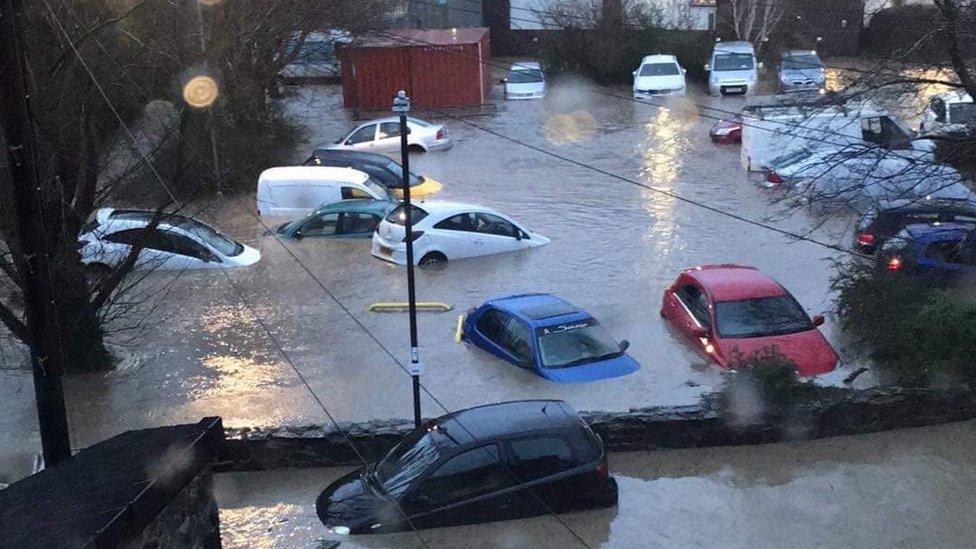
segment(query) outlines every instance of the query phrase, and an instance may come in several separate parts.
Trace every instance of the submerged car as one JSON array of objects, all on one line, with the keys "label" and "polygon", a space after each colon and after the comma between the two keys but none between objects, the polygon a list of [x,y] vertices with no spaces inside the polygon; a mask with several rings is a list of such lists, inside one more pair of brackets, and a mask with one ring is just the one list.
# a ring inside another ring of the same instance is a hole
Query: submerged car
[{"label": "submerged car", "polygon": [[304,217],[297,220],[280,225],[275,232],[280,237],[297,239],[313,237],[365,238],[370,237],[384,217],[397,206],[398,202],[362,199],[352,199],[323,205]]},{"label": "submerged car", "polygon": [[786,50],[781,55],[779,67],[779,90],[784,93],[800,91],[816,91],[823,90],[826,85],[826,71],[816,51],[812,50]]},{"label": "submerged car", "polygon": [[976,225],[956,222],[942,223],[941,222],[908,225],[894,237],[888,240],[882,248],[880,264],[890,271],[909,273],[919,275],[946,277],[964,275],[976,275]]},{"label": "submerged car", "polygon": [[538,62],[521,61],[512,65],[507,76],[503,81],[505,94],[505,99],[514,100],[545,98],[547,89],[546,78]]},{"label": "submerged car", "polygon": [[208,225],[184,215],[169,213],[165,214],[154,231],[147,230],[156,212],[149,211],[104,208],[97,211],[94,219],[85,226],[78,238],[82,263],[93,271],[105,271],[119,264],[127,258],[133,246],[144,245],[136,261],[135,268],[168,270],[201,269],[248,266],[259,261],[261,256],[259,251],[229,238]]},{"label": "submerged car", "polygon": [[[398,198],[403,198],[403,169],[400,164],[386,155],[361,151],[317,148],[304,163],[305,166],[323,166],[351,168],[366,173],[374,180],[385,186]],[[427,176],[422,176],[410,173],[410,188],[411,198],[422,198],[436,194],[442,189],[441,183]]]},{"label": "submerged car", "polygon": [[454,412],[431,421],[406,436],[373,467],[357,469],[332,483],[316,499],[316,513],[332,534],[372,534],[495,521],[612,506],[618,501],[617,481],[611,477],[602,441],[567,403],[555,400],[527,400],[491,404]]},{"label": "submerged car", "polygon": [[[411,214],[413,233],[414,263],[420,265],[434,265],[457,259],[515,251],[542,246],[550,242],[549,238],[533,232],[501,213],[482,206],[450,202],[429,201],[412,205]],[[401,204],[382,221],[373,237],[372,254],[377,258],[401,265],[406,265],[406,206]]]},{"label": "submerged car", "polygon": [[740,360],[773,348],[796,365],[798,375],[805,377],[827,373],[835,369],[839,356],[817,328],[825,321],[819,314],[811,319],[793,296],[773,279],[752,267],[736,265],[706,265],[684,270],[663,295],[661,316],[714,363],[723,369],[735,369]]},{"label": "submerged car", "polygon": [[713,143],[718,144],[728,144],[741,143],[742,137],[742,127],[743,121],[741,115],[735,115],[720,120],[710,130],[709,135]]},{"label": "submerged car", "polygon": [[640,65],[633,73],[633,94],[635,98],[669,95],[685,95],[686,91],[685,70],[679,63],[674,55],[658,55],[646,55],[642,60]]},{"label": "submerged car", "polygon": [[976,202],[969,200],[949,200],[930,198],[921,200],[900,200],[883,203],[862,215],[856,224],[854,238],[855,249],[861,253],[872,254],[882,247],[888,239],[896,235],[907,226],[920,223],[938,223],[942,224],[955,222],[976,224]]},{"label": "submerged car", "polygon": [[[347,149],[371,152],[395,152],[400,150],[401,145],[399,117],[389,117],[369,121],[358,125],[344,136],[336,140],[334,144],[326,147],[330,149]],[[407,121],[408,131],[407,141],[410,150],[429,152],[447,150],[452,146],[452,142],[443,126],[412,117],[408,117]]]},{"label": "submerged car", "polygon": [[534,371],[538,375],[550,380],[564,382],[586,382],[622,376],[638,370],[641,366],[625,352],[629,345],[626,341],[616,341],[597,320],[581,309],[559,298],[546,294],[518,294],[491,300],[468,312],[462,326],[462,336],[464,340],[520,367]]}]

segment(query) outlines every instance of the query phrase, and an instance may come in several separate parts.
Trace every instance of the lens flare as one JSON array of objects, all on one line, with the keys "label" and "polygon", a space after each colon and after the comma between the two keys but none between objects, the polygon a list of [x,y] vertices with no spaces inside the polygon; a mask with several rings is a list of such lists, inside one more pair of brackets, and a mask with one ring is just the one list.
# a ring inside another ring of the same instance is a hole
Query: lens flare
[{"label": "lens flare", "polygon": [[196,76],[188,81],[184,86],[183,91],[183,97],[186,103],[192,107],[199,108],[203,108],[211,106],[218,96],[218,86],[215,80],[208,76]]}]

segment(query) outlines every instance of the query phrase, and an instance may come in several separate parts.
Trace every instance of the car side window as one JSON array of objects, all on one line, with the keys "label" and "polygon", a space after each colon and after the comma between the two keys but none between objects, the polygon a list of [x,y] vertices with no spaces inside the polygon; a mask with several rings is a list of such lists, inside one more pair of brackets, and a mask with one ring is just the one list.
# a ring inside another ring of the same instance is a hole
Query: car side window
[{"label": "car side window", "polygon": [[350,145],[373,141],[375,137],[376,128],[376,124],[369,124],[356,130],[346,139],[345,144]]},{"label": "car side window", "polygon": [[509,444],[514,460],[513,465],[515,473],[519,481],[526,482],[549,476],[574,467],[575,463],[572,450],[568,442],[562,437],[555,435],[548,435],[512,440]]},{"label": "car side window", "polygon": [[445,219],[435,225],[434,228],[441,229],[469,232],[476,232],[477,226],[478,226],[476,216],[474,213],[463,213]]},{"label": "car side window", "polygon": [[145,229],[131,229],[115,232],[104,236],[103,239],[109,242],[132,246],[136,244],[145,233]]},{"label": "car side window", "polygon": [[423,504],[434,507],[485,495],[509,487],[514,484],[506,465],[502,463],[498,447],[494,443],[484,446],[468,450],[446,461],[424,480],[416,494],[416,499]]},{"label": "car side window", "polygon": [[378,225],[380,220],[378,216],[367,213],[345,212],[340,215],[338,233],[343,234],[355,234],[370,233],[374,231]]},{"label": "car side window", "polygon": [[355,168],[365,172],[380,184],[386,187],[394,188],[399,186],[399,180],[394,177],[389,171],[384,168],[370,164],[361,164]]},{"label": "car side window", "polygon": [[308,220],[300,229],[301,236],[326,236],[336,234],[338,223],[338,213],[330,213],[321,215]]},{"label": "car side window", "polygon": [[962,242],[954,241],[944,241],[940,242],[934,242],[928,245],[925,250],[925,256],[940,261],[953,264],[964,265],[976,265],[976,255],[972,249],[964,246]]},{"label": "car side window", "polygon": [[485,234],[489,234],[514,238],[518,235],[518,229],[513,225],[507,221],[497,216],[481,213],[476,214],[477,226],[477,232]]},{"label": "car side window", "polygon": [[708,308],[707,297],[698,287],[688,284],[681,287],[676,294],[689,310],[694,318],[704,327],[709,327],[711,323]]},{"label": "car side window", "polygon": [[371,199],[374,197],[364,190],[356,188],[350,187],[341,187],[341,198],[345,200],[349,199],[353,199],[364,198]]},{"label": "car side window", "polygon": [[399,122],[382,122],[379,126],[379,133],[376,139],[381,139],[393,137],[398,137],[401,135]]},{"label": "car side window", "polygon": [[531,329],[521,321],[513,317],[508,320],[503,341],[503,345],[518,361],[533,362],[532,340]]},{"label": "car side window", "polygon": [[481,316],[477,322],[477,328],[479,332],[491,341],[501,344],[503,333],[507,319],[507,315],[496,309],[490,309]]},{"label": "car side window", "polygon": [[160,249],[176,254],[195,258],[202,261],[212,261],[216,260],[216,256],[209,250],[199,243],[183,235],[169,232],[164,232],[160,234]]}]

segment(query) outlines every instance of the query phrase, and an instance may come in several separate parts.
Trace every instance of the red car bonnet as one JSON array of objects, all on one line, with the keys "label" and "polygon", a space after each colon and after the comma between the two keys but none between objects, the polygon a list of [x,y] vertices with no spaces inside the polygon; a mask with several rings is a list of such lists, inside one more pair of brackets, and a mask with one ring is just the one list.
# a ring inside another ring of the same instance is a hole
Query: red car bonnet
[{"label": "red car bonnet", "polygon": [[816,329],[790,334],[763,337],[727,339],[718,339],[713,342],[716,348],[716,358],[722,366],[733,368],[736,366],[730,361],[739,354],[746,357],[771,347],[776,347],[777,351],[796,364],[798,375],[802,377],[823,374],[831,371],[836,367],[838,356],[824,336]]}]

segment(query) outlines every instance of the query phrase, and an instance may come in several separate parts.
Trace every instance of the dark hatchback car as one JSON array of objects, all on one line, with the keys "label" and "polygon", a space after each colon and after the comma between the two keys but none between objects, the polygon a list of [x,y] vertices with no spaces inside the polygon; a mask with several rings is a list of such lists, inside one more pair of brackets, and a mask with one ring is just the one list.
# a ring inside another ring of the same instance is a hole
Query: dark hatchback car
[{"label": "dark hatchback car", "polygon": [[368,534],[486,522],[616,505],[617,483],[610,475],[602,441],[567,403],[555,400],[527,400],[492,404],[463,410],[437,418],[408,435],[371,469],[361,468],[335,481],[321,493],[316,502],[317,515],[330,532],[337,534]]},{"label": "dark hatchback car", "polygon": [[934,199],[930,200],[899,201],[889,203],[865,213],[858,221],[855,232],[855,249],[861,253],[872,254],[881,248],[887,240],[893,237],[909,225],[918,224],[959,222],[964,223],[976,223],[976,204],[968,200],[955,200]]},{"label": "dark hatchback car", "polygon": [[[302,164],[307,166],[314,165],[351,168],[365,172],[375,180],[393,191],[399,198],[403,198],[402,193],[402,166],[387,156],[381,154],[359,151],[320,149],[314,149],[312,155]],[[410,182],[412,198],[420,198],[432,195],[440,191],[443,187],[440,183],[428,177],[418,175],[411,173]]]}]

